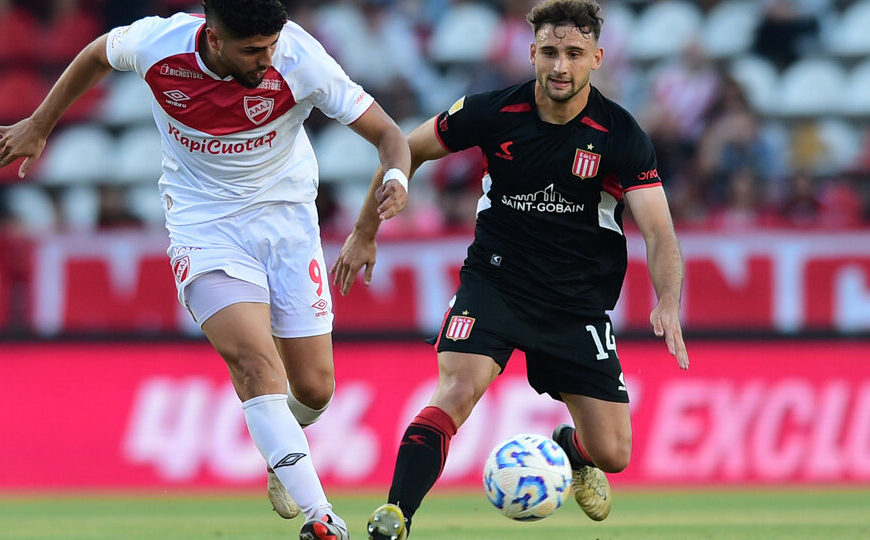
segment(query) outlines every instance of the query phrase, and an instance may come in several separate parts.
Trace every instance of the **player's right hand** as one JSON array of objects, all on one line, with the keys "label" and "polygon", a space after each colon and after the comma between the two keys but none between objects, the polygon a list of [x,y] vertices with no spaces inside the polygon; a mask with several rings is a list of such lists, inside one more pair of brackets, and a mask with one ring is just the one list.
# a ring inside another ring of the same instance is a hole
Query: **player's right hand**
[{"label": "player's right hand", "polygon": [[11,126],[0,126],[0,168],[5,167],[21,157],[26,158],[19,169],[18,176],[23,179],[30,171],[44,149],[47,137],[34,123],[31,119],[27,118]]},{"label": "player's right hand", "polygon": [[332,284],[339,287],[342,295],[347,295],[360,269],[365,266],[363,281],[366,286],[370,285],[377,254],[377,247],[375,239],[362,236],[354,231],[347,238],[336,261],[330,269],[330,272],[333,276]]}]

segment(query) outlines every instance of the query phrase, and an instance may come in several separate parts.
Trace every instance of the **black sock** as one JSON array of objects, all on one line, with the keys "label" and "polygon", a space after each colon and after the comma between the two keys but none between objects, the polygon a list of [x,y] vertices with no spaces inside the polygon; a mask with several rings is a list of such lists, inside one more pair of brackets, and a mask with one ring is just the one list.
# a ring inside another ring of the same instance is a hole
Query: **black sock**
[{"label": "black sock", "polygon": [[451,417],[439,408],[430,406],[423,409],[407,428],[403,436],[398,453],[388,501],[400,507],[410,527],[410,521],[425,496],[440,476],[447,456],[450,440],[456,432],[456,427]]}]

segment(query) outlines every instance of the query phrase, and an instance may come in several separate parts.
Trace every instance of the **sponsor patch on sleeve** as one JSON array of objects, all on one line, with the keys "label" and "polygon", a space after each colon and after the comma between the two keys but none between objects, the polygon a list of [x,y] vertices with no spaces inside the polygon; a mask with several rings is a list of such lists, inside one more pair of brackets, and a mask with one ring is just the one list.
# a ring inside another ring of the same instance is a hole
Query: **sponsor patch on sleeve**
[{"label": "sponsor patch on sleeve", "polygon": [[451,115],[461,110],[464,106],[465,96],[463,96],[456,101],[448,110],[448,115]]}]

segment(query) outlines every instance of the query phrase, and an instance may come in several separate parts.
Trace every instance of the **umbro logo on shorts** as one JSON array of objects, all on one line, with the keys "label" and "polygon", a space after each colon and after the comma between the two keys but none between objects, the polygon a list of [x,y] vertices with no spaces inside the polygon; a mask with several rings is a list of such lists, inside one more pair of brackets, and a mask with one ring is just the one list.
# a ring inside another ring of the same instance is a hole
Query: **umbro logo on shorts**
[{"label": "umbro logo on shorts", "polygon": [[475,321],[475,318],[464,316],[452,316],[449,322],[445,333],[445,337],[455,341],[468,339]]}]

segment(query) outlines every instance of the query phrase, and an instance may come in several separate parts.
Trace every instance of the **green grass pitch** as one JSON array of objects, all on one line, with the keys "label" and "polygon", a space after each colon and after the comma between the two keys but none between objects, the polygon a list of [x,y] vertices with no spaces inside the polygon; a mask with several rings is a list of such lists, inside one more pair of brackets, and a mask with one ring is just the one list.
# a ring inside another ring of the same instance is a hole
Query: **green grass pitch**
[{"label": "green grass pitch", "polygon": [[[516,523],[500,516],[486,501],[483,493],[439,491],[427,498],[415,519],[411,540],[613,539],[866,539],[870,540],[870,490],[786,490],[756,489],[720,491],[614,491],[614,507],[608,520],[597,524],[586,518],[572,500],[550,518],[532,523]],[[272,512],[264,493],[239,496],[158,494],[137,496],[107,495],[22,496],[8,493],[0,495],[0,538],[19,539],[296,539],[303,519],[283,520]],[[382,502],[383,495],[333,494],[336,510],[350,523],[352,539],[365,539],[364,526],[370,512]]]}]

